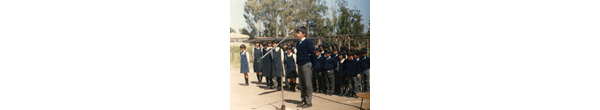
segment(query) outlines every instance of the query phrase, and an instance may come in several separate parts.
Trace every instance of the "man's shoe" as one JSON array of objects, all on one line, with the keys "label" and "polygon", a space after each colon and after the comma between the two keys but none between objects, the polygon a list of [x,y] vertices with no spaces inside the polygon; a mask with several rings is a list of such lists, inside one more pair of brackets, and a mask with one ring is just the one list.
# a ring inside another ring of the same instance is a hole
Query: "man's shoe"
[{"label": "man's shoe", "polygon": [[305,104],[301,107],[304,108],[312,107],[312,104]]},{"label": "man's shoe", "polygon": [[306,104],[303,103],[302,104],[298,104],[297,107],[302,107]]}]

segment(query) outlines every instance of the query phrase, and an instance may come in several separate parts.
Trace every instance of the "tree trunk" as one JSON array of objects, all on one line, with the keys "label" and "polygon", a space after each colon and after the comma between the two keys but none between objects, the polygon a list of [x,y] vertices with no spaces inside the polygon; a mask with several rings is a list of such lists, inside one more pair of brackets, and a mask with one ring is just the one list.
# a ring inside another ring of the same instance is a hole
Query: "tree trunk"
[{"label": "tree trunk", "polygon": [[349,39],[347,39],[348,48],[351,48],[350,43],[351,40],[349,36],[345,36]]}]

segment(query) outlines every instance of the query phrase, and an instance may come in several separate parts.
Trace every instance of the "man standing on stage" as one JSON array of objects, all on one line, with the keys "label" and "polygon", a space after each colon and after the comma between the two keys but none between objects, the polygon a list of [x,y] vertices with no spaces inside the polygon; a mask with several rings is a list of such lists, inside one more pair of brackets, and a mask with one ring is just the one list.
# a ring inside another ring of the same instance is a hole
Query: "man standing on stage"
[{"label": "man standing on stage", "polygon": [[312,96],[312,86],[311,82],[312,72],[312,63],[315,61],[316,57],[314,45],[310,40],[306,39],[306,35],[307,31],[306,27],[302,26],[298,28],[296,28],[296,37],[301,40],[296,44],[297,53],[296,54],[297,56],[296,63],[298,67],[298,72],[301,89],[301,96],[302,104],[299,104],[297,107],[307,108],[312,106],[311,98]]}]

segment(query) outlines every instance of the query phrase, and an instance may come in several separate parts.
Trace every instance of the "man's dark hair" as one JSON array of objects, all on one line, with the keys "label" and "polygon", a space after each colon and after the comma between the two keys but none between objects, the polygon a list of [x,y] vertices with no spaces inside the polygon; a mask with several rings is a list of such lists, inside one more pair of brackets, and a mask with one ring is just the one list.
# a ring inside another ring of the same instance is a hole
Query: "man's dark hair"
[{"label": "man's dark hair", "polygon": [[[298,27],[294,30],[297,32],[299,32],[299,31],[303,33],[303,34],[307,34],[306,31],[307,31],[306,27],[302,26]],[[305,37],[306,37],[306,36],[305,35]]]}]

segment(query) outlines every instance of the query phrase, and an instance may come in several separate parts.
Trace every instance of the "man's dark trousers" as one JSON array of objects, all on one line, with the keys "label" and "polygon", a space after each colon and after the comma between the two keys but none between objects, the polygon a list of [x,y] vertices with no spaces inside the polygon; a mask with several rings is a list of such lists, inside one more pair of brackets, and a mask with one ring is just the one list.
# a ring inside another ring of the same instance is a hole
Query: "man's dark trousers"
[{"label": "man's dark trousers", "polygon": [[311,83],[312,77],[312,63],[307,63],[298,65],[299,69],[298,73],[301,90],[301,98],[303,103],[308,104],[312,104],[311,99],[313,90],[312,85],[312,81]]}]

